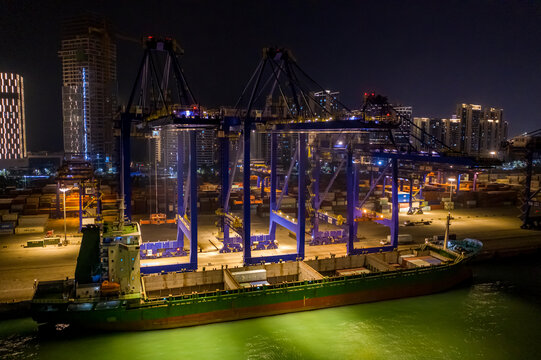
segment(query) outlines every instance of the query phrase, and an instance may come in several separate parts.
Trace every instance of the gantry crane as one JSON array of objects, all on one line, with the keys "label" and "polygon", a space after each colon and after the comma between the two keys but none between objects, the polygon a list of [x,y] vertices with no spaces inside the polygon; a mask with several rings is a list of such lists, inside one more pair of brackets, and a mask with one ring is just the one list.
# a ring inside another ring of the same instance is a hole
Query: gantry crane
[{"label": "gantry crane", "polygon": [[507,149],[509,157],[517,157],[522,159],[526,162],[525,171],[525,178],[523,190],[521,193],[521,204],[520,208],[521,212],[520,217],[522,221],[522,228],[527,229],[541,229],[541,206],[540,202],[535,200],[541,190],[539,187],[536,191],[532,191],[532,179],[534,164],[534,159],[539,159],[541,156],[541,129],[537,129],[520,135],[513,138],[506,142],[503,146]]},{"label": "gantry crane", "polygon": [[[404,146],[393,141],[402,121],[412,121],[402,117],[383,97],[375,94],[366,97],[362,111],[355,113],[341,103],[341,110],[334,113],[319,104],[314,97],[314,91],[326,91],[300,67],[290,51],[282,48],[264,48],[262,58],[236,104],[234,114],[224,114],[216,119],[201,116],[198,105],[190,91],[178,62],[179,49],[173,39],[148,37],[144,42],[145,52],[126,112],[122,118],[123,184],[122,188],[129,218],[129,137],[132,121],[149,128],[166,126],[190,132],[190,147],[188,184],[184,188],[182,140],[179,136],[178,165],[178,213],[177,218],[178,234],[176,242],[142,244],[149,249],[155,247],[170,248],[182,246],[184,237],[190,239],[190,262],[185,264],[146,266],[141,272],[180,271],[197,269],[197,184],[195,132],[202,129],[217,129],[220,147],[221,165],[221,208],[217,212],[224,237],[224,251],[242,250],[245,264],[303,259],[305,255],[306,220],[308,215],[312,238],[333,236],[318,229],[318,220],[328,221],[340,227],[340,237],[345,242],[348,254],[379,252],[396,248],[398,241],[398,208],[399,166],[410,162],[431,163],[448,163],[469,167],[476,166],[476,160],[442,147],[444,151],[420,151],[411,144]],[[320,211],[321,199],[319,192],[318,143],[308,142],[308,134],[336,134],[342,140],[328,147],[342,159],[347,184],[347,214],[345,219]],[[357,238],[357,220],[361,215],[363,204],[379,182],[385,180],[388,171],[391,179],[392,214],[390,219],[377,219],[381,223],[389,227],[391,235],[390,245],[367,248],[355,248],[354,243]],[[267,182],[270,188],[269,234],[255,235],[251,233],[251,173],[255,170],[250,157],[252,131],[267,133],[270,139],[270,165],[263,175],[260,169],[255,169],[263,183]],[[282,186],[282,193],[277,197],[278,182],[277,173],[278,135],[293,134],[296,138],[295,150]],[[358,202],[358,175],[360,159],[367,156],[382,162],[380,173],[363,200]],[[276,226],[285,228],[295,235],[297,243],[296,251],[291,254],[252,256],[252,250],[276,248]],[[240,160],[242,167],[243,208],[242,217],[232,213],[229,206],[232,182]],[[280,205],[294,170],[297,176],[297,216],[290,216],[280,211]],[[355,141],[355,137],[368,132],[385,132],[388,144],[372,144]],[[167,82],[168,65],[173,72],[177,83],[177,103],[171,102],[169,97],[172,92],[164,87]],[[158,72],[153,57],[155,53],[160,53],[167,58],[163,72]],[[237,156],[232,167],[230,161],[230,146],[233,139],[238,139]],[[140,89],[138,107],[132,107],[136,88]],[[274,98],[280,103],[280,111],[272,111]],[[231,238],[228,230],[232,230],[239,235]],[[186,203],[190,197],[189,218]],[[144,101],[154,95],[154,101]],[[153,85],[156,90],[148,91]]]}]

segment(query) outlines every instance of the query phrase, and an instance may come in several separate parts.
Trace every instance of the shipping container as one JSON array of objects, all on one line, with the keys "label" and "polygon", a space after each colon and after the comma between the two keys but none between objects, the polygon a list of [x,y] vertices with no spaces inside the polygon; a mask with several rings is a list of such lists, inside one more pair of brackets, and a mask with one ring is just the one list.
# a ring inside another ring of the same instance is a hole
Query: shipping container
[{"label": "shipping container", "polygon": [[6,222],[0,222],[0,229],[5,230],[9,229],[13,230],[15,227],[15,223],[13,222],[9,222],[10,221]]},{"label": "shipping container", "polygon": [[40,215],[23,215],[19,217],[18,222],[19,226],[45,226],[48,220],[49,216],[44,214]]},{"label": "shipping container", "polygon": [[15,234],[22,234],[39,233],[43,233],[45,230],[44,226],[28,226],[24,227],[18,226],[15,229]]}]

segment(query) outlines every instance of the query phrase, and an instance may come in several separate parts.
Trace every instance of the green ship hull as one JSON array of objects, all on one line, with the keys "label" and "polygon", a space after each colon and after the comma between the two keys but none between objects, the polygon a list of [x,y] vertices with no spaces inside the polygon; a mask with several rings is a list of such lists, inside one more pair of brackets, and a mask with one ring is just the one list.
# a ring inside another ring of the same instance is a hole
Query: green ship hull
[{"label": "green ship hull", "polygon": [[475,240],[459,241],[448,249],[426,244],[417,248],[331,258],[285,262],[188,272],[179,272],[140,276],[139,254],[140,232],[138,225],[134,224],[100,234],[98,227],[85,228],[74,279],[44,282],[38,282],[31,306],[33,319],[41,324],[68,324],[78,327],[122,331],[162,329],[190,326],[347,305],[424,295],[447,290],[471,278],[472,274],[467,265],[468,260],[480,250],[482,244]]},{"label": "green ship hull", "polygon": [[197,325],[324,308],[431,294],[449,289],[471,278],[471,270],[464,264],[460,262],[449,265],[429,267],[410,270],[401,270],[384,273],[351,276],[310,281],[288,283],[264,287],[221,291],[143,301],[138,299],[106,300],[73,304],[62,302],[55,303],[34,301],[34,319],[40,323],[66,323],[89,328],[124,331],[162,329]]}]

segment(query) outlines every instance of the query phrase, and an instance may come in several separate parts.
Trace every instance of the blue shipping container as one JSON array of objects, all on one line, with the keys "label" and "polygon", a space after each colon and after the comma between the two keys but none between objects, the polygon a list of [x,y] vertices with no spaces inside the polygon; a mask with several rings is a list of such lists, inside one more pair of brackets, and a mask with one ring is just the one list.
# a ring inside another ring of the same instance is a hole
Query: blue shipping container
[{"label": "blue shipping container", "polygon": [[12,222],[0,222],[0,229],[4,230],[7,229],[14,229],[15,226],[13,225],[16,223]]}]

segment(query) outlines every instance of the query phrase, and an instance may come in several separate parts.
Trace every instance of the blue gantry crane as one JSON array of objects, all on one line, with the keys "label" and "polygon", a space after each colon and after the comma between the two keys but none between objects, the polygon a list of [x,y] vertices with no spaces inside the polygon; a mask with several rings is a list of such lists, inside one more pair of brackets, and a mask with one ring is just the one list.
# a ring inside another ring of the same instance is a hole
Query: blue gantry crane
[{"label": "blue gantry crane", "polygon": [[541,190],[539,187],[536,191],[532,191],[532,179],[534,164],[534,159],[539,159],[541,152],[541,129],[537,129],[517,136],[507,141],[504,145],[508,152],[510,157],[515,158],[519,158],[525,161],[525,178],[520,207],[521,212],[520,217],[522,221],[521,227],[525,229],[541,229],[541,203],[535,200]]},{"label": "blue gantry crane", "polygon": [[[178,136],[177,205],[177,241],[143,244],[141,250],[183,249],[176,254],[184,256],[184,237],[190,241],[189,263],[146,266],[140,271],[147,273],[166,271],[184,271],[197,269],[197,167],[196,132],[206,129],[214,129],[217,133],[220,150],[221,207],[217,212],[223,239],[222,252],[242,251],[245,264],[303,259],[305,254],[306,219],[310,221],[308,232],[314,244],[330,243],[332,238],[346,243],[347,254],[372,253],[396,248],[398,241],[398,195],[400,178],[408,179],[410,192],[410,209],[413,196],[413,181],[410,173],[405,173],[406,163],[454,164],[466,167],[476,166],[476,160],[455,152],[442,144],[439,151],[421,151],[411,144],[395,141],[400,136],[402,122],[410,120],[401,116],[388,102],[386,98],[372,93],[367,95],[361,111],[353,112],[337,100],[341,108],[335,111],[324,106],[313,96],[317,92],[326,91],[301,68],[289,50],[281,48],[264,48],[262,58],[244,89],[236,105],[234,114],[224,114],[215,118],[202,116],[199,105],[190,90],[178,61],[182,51],[173,39],[148,37],[144,41],[144,56],[121,124],[122,144],[122,192],[124,196],[127,218],[131,218],[130,205],[130,133],[134,122],[138,128],[170,128],[189,133],[189,158],[184,158],[184,136]],[[357,219],[362,216],[363,205],[379,183],[383,182],[385,191],[386,176],[390,176],[392,210],[391,219],[382,218],[377,221],[390,228],[390,245],[366,248],[353,246],[357,236]],[[269,232],[265,234],[251,234],[251,173],[258,175],[258,185],[263,194],[265,185],[269,186]],[[321,203],[343,167],[345,172],[347,200],[346,218],[321,211]],[[268,168],[255,167],[251,160],[251,136],[253,132],[266,134],[270,142],[270,163]],[[342,160],[323,193],[320,193],[320,151],[325,146]],[[279,225],[295,235],[297,244],[295,253],[286,254],[254,256],[253,251],[277,249],[276,231]],[[358,192],[361,161],[364,157],[378,160],[379,175],[370,182],[370,190],[360,202]],[[288,170],[283,179],[282,190],[278,196],[278,163],[279,137],[288,136],[294,145]],[[242,217],[232,212],[230,202],[233,180],[238,168],[242,169]],[[294,173],[297,181],[297,215],[289,215],[281,211],[280,207]],[[371,144],[362,137],[368,133],[378,133],[388,142]],[[327,221],[339,230],[320,231],[319,221]],[[323,145],[318,142],[318,136],[327,140],[334,136],[340,141]],[[237,156],[230,162],[231,145],[236,141]],[[170,72],[174,77],[176,88],[171,85],[169,79]],[[189,163],[186,183],[184,179],[185,163]],[[139,90],[138,103],[134,103],[136,90]],[[157,55],[166,60],[156,61]]]},{"label": "blue gantry crane", "polygon": [[[184,52],[173,38],[148,36],[143,39],[144,54],[133,86],[125,113],[121,116],[121,190],[126,219],[131,220],[131,176],[130,171],[131,157],[130,138],[132,130],[141,131],[162,128],[176,129],[178,133],[177,176],[177,239],[173,241],[142,244],[141,249],[143,257],[148,250],[155,252],[159,249],[181,256],[187,255],[184,249],[184,238],[188,239],[190,246],[189,259],[187,263],[162,266],[148,266],[141,269],[142,273],[149,273],[163,271],[197,270],[197,170],[196,132],[208,128],[216,128],[218,120],[201,117],[199,113],[199,105],[189,87],[178,59]],[[189,139],[189,158],[184,158],[184,139],[183,132],[187,132]],[[187,164],[189,169],[186,184],[184,184],[184,169]]]}]

